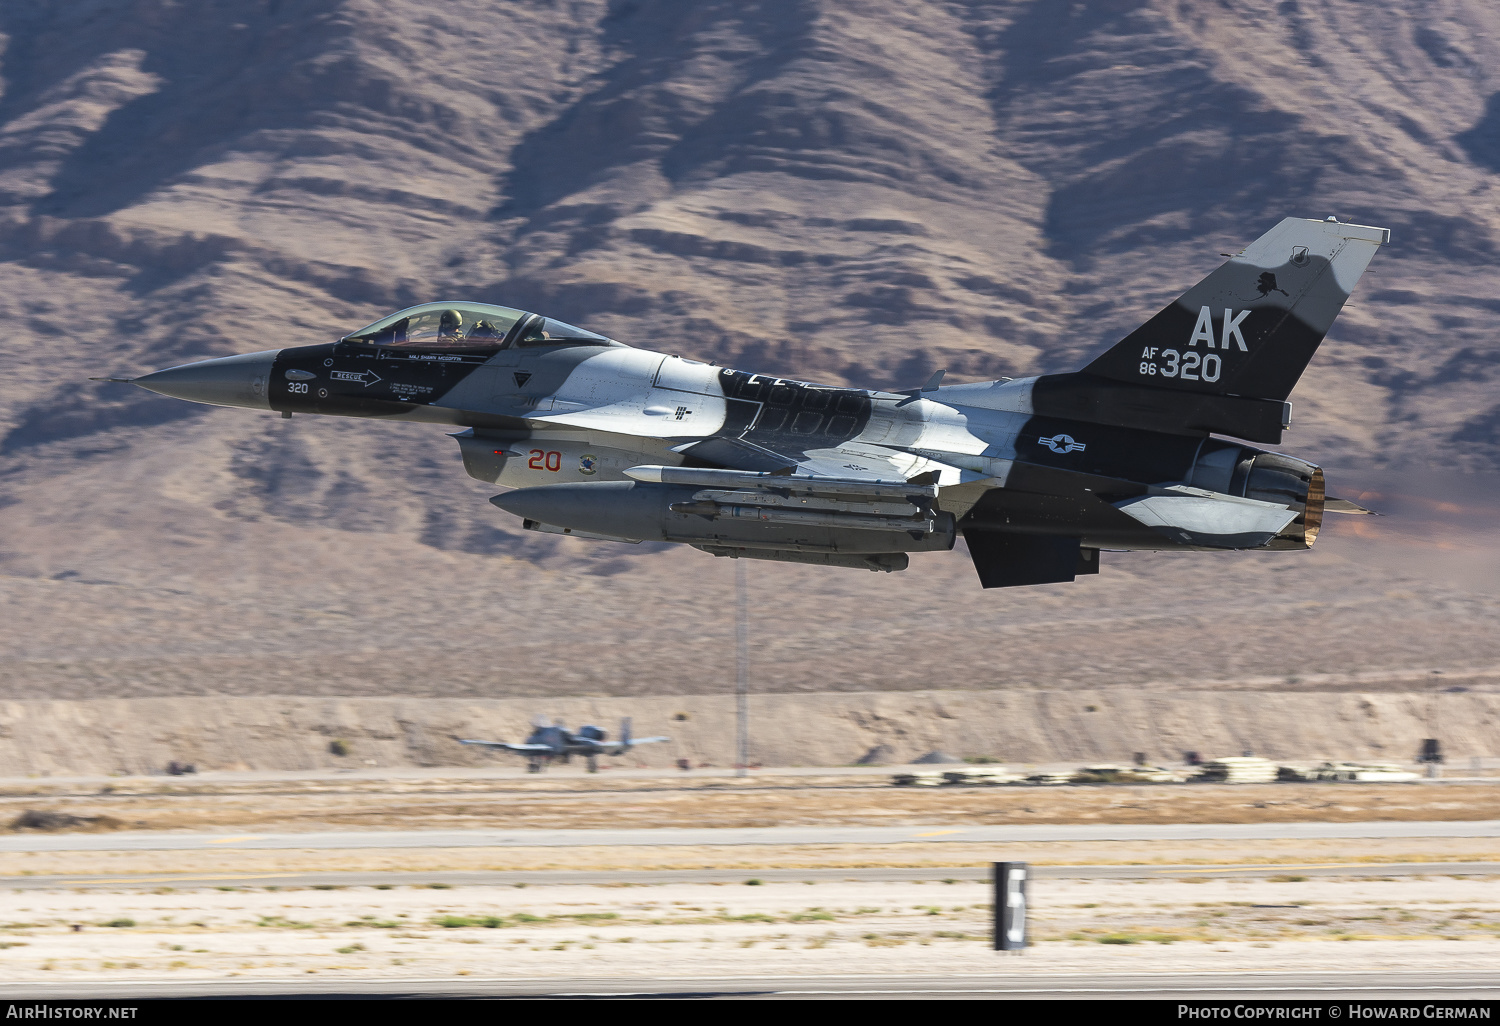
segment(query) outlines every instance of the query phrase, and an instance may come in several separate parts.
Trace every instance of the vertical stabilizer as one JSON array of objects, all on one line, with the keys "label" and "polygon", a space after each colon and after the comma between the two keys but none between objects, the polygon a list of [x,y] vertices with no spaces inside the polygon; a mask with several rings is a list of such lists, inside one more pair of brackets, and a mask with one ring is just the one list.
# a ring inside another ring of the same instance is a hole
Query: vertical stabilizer
[{"label": "vertical stabilizer", "polygon": [[1085,368],[1083,373],[1127,383],[1181,391],[1285,401],[1380,245],[1389,241],[1389,229],[1288,217]]}]

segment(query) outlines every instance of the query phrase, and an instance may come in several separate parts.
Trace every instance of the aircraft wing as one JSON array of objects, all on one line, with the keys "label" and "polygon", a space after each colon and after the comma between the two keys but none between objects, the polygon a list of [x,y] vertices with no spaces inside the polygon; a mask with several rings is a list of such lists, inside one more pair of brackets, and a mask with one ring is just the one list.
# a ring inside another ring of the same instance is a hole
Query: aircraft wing
[{"label": "aircraft wing", "polygon": [[873,444],[852,442],[836,447],[793,452],[778,452],[740,438],[713,438],[679,447],[674,450],[720,464],[723,469],[644,466],[627,469],[625,475],[640,481],[692,485],[713,489],[762,489],[826,497],[891,499],[936,498],[938,484],[958,483],[960,477],[975,478],[983,476],[934,459]]},{"label": "aircraft wing", "polygon": [[678,447],[674,450],[730,469],[761,473],[855,481],[902,483],[929,472],[935,473],[943,485],[956,484],[962,471],[956,467],[925,456],[908,453],[871,443],[848,442],[836,447],[797,451],[775,449],[741,438],[716,437]]},{"label": "aircraft wing", "polygon": [[634,747],[643,744],[665,742],[672,739],[666,736],[656,736],[619,742],[612,745],[607,753],[616,757],[624,754]]},{"label": "aircraft wing", "polygon": [[[636,480],[703,487],[694,503],[673,505],[675,511],[718,515],[725,504],[770,505],[785,507],[765,519],[831,526],[930,531],[934,501],[943,490],[941,508],[960,518],[987,489],[1003,483],[1011,461],[940,451],[904,451],[877,444],[852,441],[833,447],[796,451],[777,451],[741,438],[715,437],[673,449],[730,469],[636,467],[624,472]],[[828,513],[855,514],[859,519],[827,520]]]},{"label": "aircraft wing", "polygon": [[540,744],[517,744],[493,741],[466,739],[459,739],[460,744],[480,746],[495,749],[500,749],[519,753],[542,752],[550,752],[554,750],[551,746]]},{"label": "aircraft wing", "polygon": [[[804,522],[805,515],[816,518],[808,523],[821,523],[825,515],[852,512],[886,518],[912,517],[930,507],[939,492],[930,475],[908,482],[898,476],[883,479],[867,472],[862,476],[828,476],[790,472],[790,467],[774,473],[710,468],[691,468],[645,465],[625,469],[625,476],[641,482],[691,486],[699,489],[692,502],[674,503],[671,508],[674,512],[716,517],[727,509],[735,511],[779,507],[786,512],[778,517],[782,522]],[[818,501],[808,508],[807,497]],[[735,516],[746,516],[749,512],[731,512]]]}]

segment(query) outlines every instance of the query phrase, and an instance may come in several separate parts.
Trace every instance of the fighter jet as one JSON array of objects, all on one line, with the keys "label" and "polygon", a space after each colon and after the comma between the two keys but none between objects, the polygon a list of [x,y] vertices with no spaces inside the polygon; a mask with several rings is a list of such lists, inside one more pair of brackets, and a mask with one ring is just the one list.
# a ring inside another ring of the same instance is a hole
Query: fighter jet
[{"label": "fighter jet", "polygon": [[1323,470],[1301,458],[1246,443],[1279,444],[1292,419],[1288,396],[1389,230],[1326,220],[1286,219],[1077,372],[945,385],[939,370],[924,386],[897,392],[823,385],[722,367],[632,346],[540,314],[476,302],[437,302],[404,309],[330,342],[207,360],[124,380],[179,399],[281,413],[400,419],[453,426],[468,475],[510,489],[490,499],[531,531],[599,541],[683,543],[717,556],[893,571],[906,569],[910,553],[949,550],[962,535],[984,588],[1064,582],[1099,570],[1101,550],[1298,550],[1314,544],[1326,512],[1367,512],[1326,495]]},{"label": "fighter jet", "polygon": [[572,755],[584,755],[589,773],[597,772],[598,755],[618,756],[639,745],[669,741],[669,737],[661,736],[631,739],[631,718],[621,720],[620,741],[612,743],[607,742],[607,733],[597,726],[585,725],[571,732],[559,721],[549,727],[541,717],[534,721],[534,729],[525,743],[519,744],[491,741],[461,739],[459,743],[524,754],[528,760],[528,772],[540,772],[546,764],[556,759],[566,764]]}]

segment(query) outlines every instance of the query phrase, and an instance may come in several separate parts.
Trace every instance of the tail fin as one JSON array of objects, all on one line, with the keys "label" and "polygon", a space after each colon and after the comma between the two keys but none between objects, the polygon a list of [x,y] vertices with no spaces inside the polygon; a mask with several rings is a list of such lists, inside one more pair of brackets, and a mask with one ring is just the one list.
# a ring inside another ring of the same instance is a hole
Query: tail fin
[{"label": "tail fin", "polygon": [[633,720],[629,717],[623,717],[621,722],[620,737],[620,743],[623,749],[627,749],[631,746],[632,740],[631,729]]},{"label": "tail fin", "polygon": [[1181,391],[1282,401],[1288,396],[1380,245],[1389,242],[1389,229],[1288,217],[1088,366],[1082,373],[1135,385]]}]

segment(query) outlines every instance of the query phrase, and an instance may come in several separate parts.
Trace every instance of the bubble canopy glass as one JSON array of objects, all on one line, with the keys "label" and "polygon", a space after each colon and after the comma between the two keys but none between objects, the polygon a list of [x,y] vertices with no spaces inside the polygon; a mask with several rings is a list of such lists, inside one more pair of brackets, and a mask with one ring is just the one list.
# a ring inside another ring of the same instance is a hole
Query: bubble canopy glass
[{"label": "bubble canopy glass", "polygon": [[585,345],[619,345],[606,337],[562,322],[516,309],[486,304],[441,302],[419,305],[399,311],[345,336],[341,340],[376,345],[433,348],[500,348],[504,346]]}]

